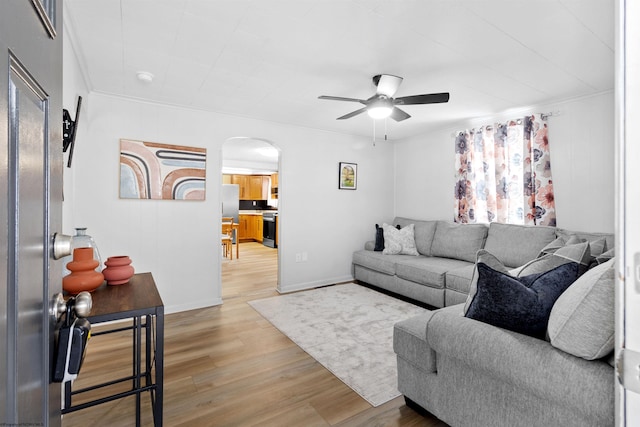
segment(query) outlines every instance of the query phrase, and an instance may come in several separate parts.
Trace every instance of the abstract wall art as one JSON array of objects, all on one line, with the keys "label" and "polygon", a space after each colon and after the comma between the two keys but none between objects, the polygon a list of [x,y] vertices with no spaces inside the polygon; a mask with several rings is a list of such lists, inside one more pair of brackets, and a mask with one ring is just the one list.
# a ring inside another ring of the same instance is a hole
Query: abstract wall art
[{"label": "abstract wall art", "polygon": [[206,160],[206,148],[191,147],[125,139],[120,139],[120,198],[125,199],[197,200],[205,200]]}]

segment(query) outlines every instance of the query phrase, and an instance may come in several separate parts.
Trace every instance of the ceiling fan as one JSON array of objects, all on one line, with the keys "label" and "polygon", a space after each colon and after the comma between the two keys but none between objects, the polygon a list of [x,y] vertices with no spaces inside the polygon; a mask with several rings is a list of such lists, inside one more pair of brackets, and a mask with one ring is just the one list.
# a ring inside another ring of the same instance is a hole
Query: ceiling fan
[{"label": "ceiling fan", "polygon": [[390,117],[396,121],[401,121],[410,118],[410,115],[397,107],[404,105],[430,104],[435,103],[446,103],[449,99],[449,93],[438,93],[417,95],[394,98],[392,97],[397,91],[403,79],[402,77],[385,74],[381,74],[373,77],[373,83],[377,87],[376,94],[365,100],[360,99],[332,96],[319,96],[319,99],[334,100],[341,101],[356,102],[366,105],[362,108],[337,118],[337,120],[347,119],[353,117],[366,111],[372,118],[377,119]]}]

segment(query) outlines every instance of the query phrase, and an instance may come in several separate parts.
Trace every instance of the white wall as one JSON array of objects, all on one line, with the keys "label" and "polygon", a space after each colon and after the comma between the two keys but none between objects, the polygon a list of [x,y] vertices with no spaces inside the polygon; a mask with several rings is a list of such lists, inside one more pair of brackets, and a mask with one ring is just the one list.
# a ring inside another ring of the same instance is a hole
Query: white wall
[{"label": "white wall", "polygon": [[[351,253],[374,235],[373,224],[383,219],[390,220],[393,212],[393,147],[387,143],[378,143],[375,149],[367,139],[194,110],[141,102],[92,93],[88,97],[90,107],[84,116],[87,128],[78,138],[73,167],[73,197],[65,200],[73,206],[73,226],[85,226],[96,241],[104,258],[120,254],[130,255],[137,272],[152,271],[168,312],[219,304],[221,300],[219,231],[217,225],[220,219],[221,151],[224,141],[234,136],[260,137],[273,142],[281,151],[281,166],[279,178],[280,246],[280,290],[284,292],[343,281],[351,279]],[[207,169],[206,202],[119,200],[119,138],[126,138],[207,148]],[[338,190],[338,164],[341,160],[358,163],[358,189],[354,191]],[[308,261],[295,263],[296,253],[308,253]]]},{"label": "white wall", "polygon": [[[76,117],[76,107],[79,95],[83,97],[78,126],[76,133],[78,140],[78,146],[81,145],[87,130],[87,124],[85,119],[85,115],[89,109],[88,90],[86,82],[76,59],[76,52],[72,42],[73,38],[69,35],[67,26],[64,26],[63,59],[63,107],[69,111],[72,119]],[[73,229],[75,222],[73,219],[74,191],[73,185],[75,168],[67,168],[67,160],[70,150],[64,156],[64,162],[63,175],[64,179],[63,186],[63,233],[70,235],[74,235]]]},{"label": "white wall", "polygon": [[[560,112],[548,118],[549,136],[557,218],[557,226],[574,230],[598,232],[614,232],[614,97],[611,91],[599,95],[528,108],[525,112]],[[470,127],[490,123],[494,120],[519,117],[525,111],[511,112],[503,117],[495,117],[461,122],[458,127],[444,129],[396,142],[395,146],[396,164],[395,215],[417,219],[453,219],[454,159],[454,132]]]}]

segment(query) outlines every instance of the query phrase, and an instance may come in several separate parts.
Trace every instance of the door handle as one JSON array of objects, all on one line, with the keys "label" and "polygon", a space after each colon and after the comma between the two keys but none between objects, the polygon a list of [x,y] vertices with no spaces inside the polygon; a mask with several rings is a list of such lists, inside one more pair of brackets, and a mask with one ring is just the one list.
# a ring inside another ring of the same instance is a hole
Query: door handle
[{"label": "door handle", "polygon": [[71,297],[65,302],[62,294],[58,294],[54,297],[50,313],[58,318],[64,313],[66,317],[57,330],[54,367],[52,371],[52,381],[57,382],[64,382],[73,381],[77,376],[85,356],[86,346],[91,334],[91,324],[86,318],[90,313],[92,305],[92,297],[88,292],[84,291]]},{"label": "door handle", "polygon": [[72,254],[72,236],[62,234],[58,233],[54,233],[52,237],[52,243],[53,259],[57,260]]},{"label": "door handle", "polygon": [[53,297],[50,308],[50,315],[57,320],[64,314],[73,311],[76,317],[85,318],[89,315],[92,307],[92,298],[90,292],[82,291],[74,297],[69,298],[69,300],[65,301],[62,293],[58,293]]}]

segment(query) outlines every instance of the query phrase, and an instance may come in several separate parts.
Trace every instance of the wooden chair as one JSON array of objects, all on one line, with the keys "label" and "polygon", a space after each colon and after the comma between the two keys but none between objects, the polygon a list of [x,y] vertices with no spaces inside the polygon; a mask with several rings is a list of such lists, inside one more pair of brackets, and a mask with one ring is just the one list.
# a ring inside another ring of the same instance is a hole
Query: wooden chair
[{"label": "wooden chair", "polygon": [[233,217],[229,218],[223,217],[222,227],[221,242],[224,250],[223,255],[229,259],[233,259],[233,244],[232,240],[233,226]]}]

